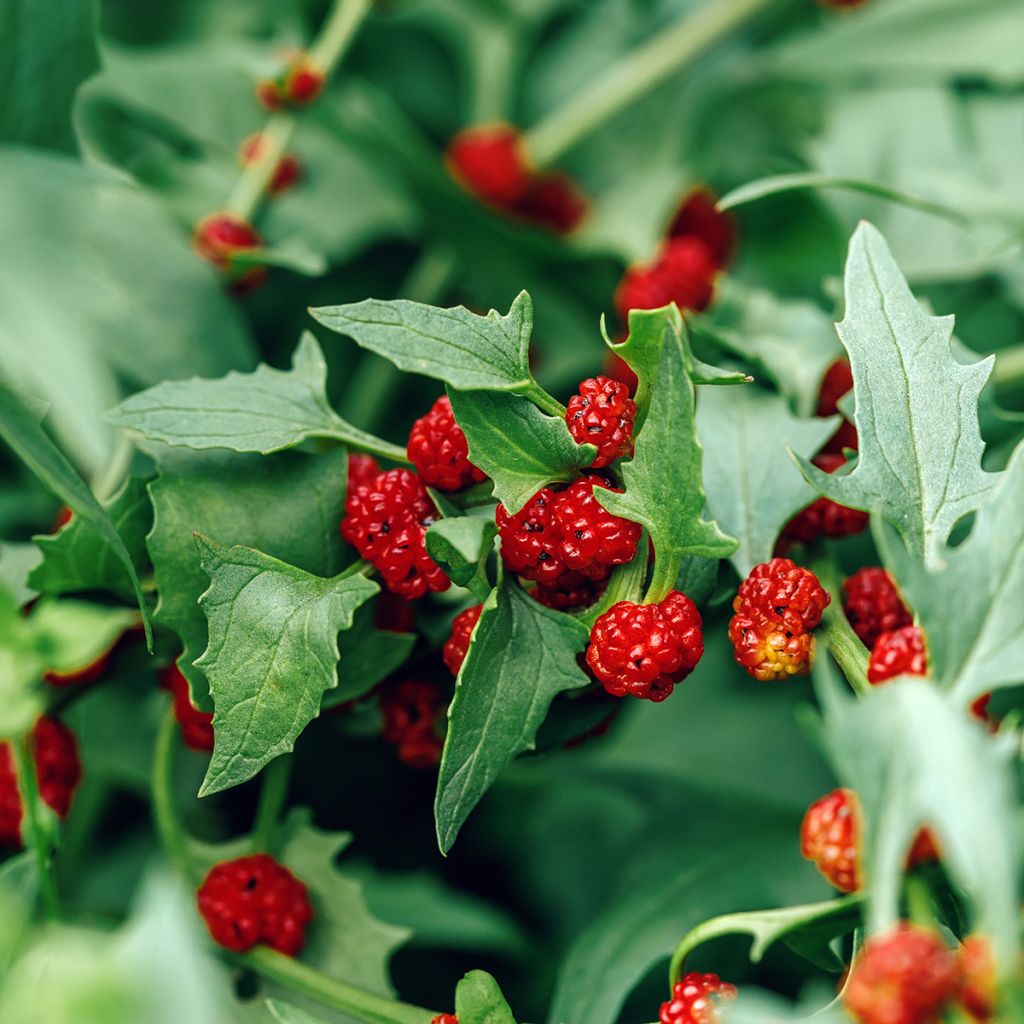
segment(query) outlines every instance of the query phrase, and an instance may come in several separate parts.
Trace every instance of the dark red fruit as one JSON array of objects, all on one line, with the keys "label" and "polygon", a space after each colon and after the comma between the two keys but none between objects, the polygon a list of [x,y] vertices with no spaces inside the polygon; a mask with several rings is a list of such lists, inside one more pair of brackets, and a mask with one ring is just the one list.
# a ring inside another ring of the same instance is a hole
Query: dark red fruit
[{"label": "dark red fruit", "polygon": [[187,747],[198,752],[212,752],[214,745],[213,714],[199,710],[191,702],[189,684],[176,665],[172,663],[160,672],[160,686],[172,693],[174,714],[180,728],[183,741]]},{"label": "dark red fruit", "polygon": [[801,826],[801,853],[807,859],[813,861],[820,872],[836,888],[849,894],[861,888],[860,864],[861,856],[861,831],[859,819],[859,806],[855,795],[850,789],[840,788],[819,799],[808,808]]},{"label": "dark red fruit", "polygon": [[375,458],[367,454],[361,453],[350,453],[348,459],[347,482],[346,493],[352,493],[357,487],[370,484],[383,471]]},{"label": "dark red fruit", "polygon": [[[277,195],[295,185],[301,179],[301,167],[296,157],[291,154],[284,154],[277,163],[267,188],[271,195]],[[264,138],[262,133],[255,133],[244,140],[239,151],[239,158],[243,166],[250,166],[260,160],[264,147]]]},{"label": "dark red fruit", "polygon": [[390,590],[403,598],[415,600],[428,593],[446,590],[451,583],[425,550],[425,528],[433,521],[437,513],[419,477],[408,469],[394,469],[379,474],[369,483],[356,487],[346,498],[345,515],[340,524],[341,536],[358,550],[361,556],[373,564]]},{"label": "dark red fruit", "polygon": [[414,679],[383,687],[380,696],[380,704],[384,719],[382,738],[395,747],[397,755],[402,762],[414,768],[428,768],[438,763],[444,743],[439,726],[444,714],[447,703],[438,686],[430,682]]},{"label": "dark red fruit", "polygon": [[[838,539],[864,531],[870,519],[867,513],[840,505],[822,496],[799,513],[786,525],[782,533],[782,539],[786,541],[809,543],[821,537]],[[844,465],[846,461],[842,455],[822,452],[812,460],[813,464],[824,471],[831,474]]]},{"label": "dark red fruit", "polygon": [[458,1024],[458,1019],[456,1015],[452,1014],[439,1014],[432,1018],[431,1024]]},{"label": "dark red fruit", "polygon": [[688,596],[673,590],[660,603],[640,605],[627,601],[620,602],[598,617],[592,628],[586,658],[588,666],[610,694],[617,697],[628,695],[657,702],[664,700],[672,693],[674,686],[692,672],[703,654],[702,622],[699,612]]},{"label": "dark red fruit", "polygon": [[242,953],[260,944],[267,945],[285,955],[295,956],[304,946],[306,928],[314,916],[306,886],[286,868],[269,855],[261,853],[219,863],[212,868],[197,891],[197,907],[215,942],[230,950]]},{"label": "dark red fruit", "polygon": [[[639,382],[637,375],[627,363],[619,356],[610,350],[606,355],[604,366],[605,373],[609,376],[625,385],[629,394],[635,395]],[[625,335],[617,341],[624,340]]]},{"label": "dark red fruit", "polygon": [[407,454],[425,484],[443,491],[455,491],[486,479],[486,475],[469,461],[467,440],[455,419],[448,396],[442,396],[437,399],[429,412],[415,421],[408,437]]},{"label": "dark red fruit", "polygon": [[[67,816],[82,773],[77,744],[73,734],[59,722],[52,718],[41,717],[33,729],[31,743],[39,794],[43,801],[62,819]],[[20,847],[22,843],[21,828],[23,809],[19,791],[14,756],[9,742],[0,744],[0,846]]]},{"label": "dark red fruit", "polygon": [[580,573],[570,571],[564,574],[551,585],[538,584],[531,593],[535,600],[548,607],[558,610],[563,610],[586,607],[596,602],[605,589],[605,580],[596,581],[588,578]]},{"label": "dark red fruit", "polygon": [[409,633],[415,631],[416,621],[415,604],[397,596],[388,590],[384,590],[378,595],[375,614],[375,626],[379,629],[384,631]]},{"label": "dark red fruit", "polygon": [[881,634],[877,639],[872,649],[868,666],[868,680],[873,684],[879,684],[902,675],[924,676],[927,671],[927,653],[922,631],[917,626],[909,625],[891,632]]},{"label": "dark red fruit", "polygon": [[615,302],[618,313],[624,321],[631,309],[656,309],[674,302],[683,310],[702,311],[710,303],[718,267],[712,250],[700,239],[691,236],[667,240],[655,262],[629,268],[616,291]]},{"label": "dark red fruit", "polygon": [[59,509],[51,529],[51,533],[56,533],[65,525],[73,519],[74,513],[72,509],[66,505],[62,505]]},{"label": "dark red fruit", "polygon": [[204,218],[196,225],[193,242],[198,253],[221,270],[232,269],[234,258],[237,254],[257,250],[263,246],[262,238],[247,221],[227,212],[212,213]]},{"label": "dark red fruit", "polygon": [[845,1008],[860,1024],[938,1024],[943,1011],[956,999],[961,984],[962,974],[959,961],[935,933],[904,922],[887,934],[869,939],[854,963],[842,997]]},{"label": "dark red fruit", "polygon": [[845,613],[851,626],[869,651],[883,632],[891,632],[911,624],[913,619],[905,606],[891,577],[883,568],[869,566],[858,570],[845,580],[843,587]]},{"label": "dark red fruit", "polygon": [[730,262],[735,248],[737,232],[735,218],[730,212],[719,211],[716,206],[717,197],[707,188],[696,188],[685,197],[669,227],[668,233],[670,237],[694,236],[701,240],[711,251],[718,267],[723,268]]},{"label": "dark red fruit", "polygon": [[512,209],[526,220],[558,234],[568,234],[577,228],[585,218],[589,207],[588,201],[570,176],[562,172],[532,174],[525,193],[513,205]]},{"label": "dark red fruit", "polygon": [[525,196],[530,185],[531,174],[522,151],[520,131],[507,123],[469,127],[453,137],[447,148],[446,159],[450,172],[465,189],[490,204],[507,209]]},{"label": "dark red fruit", "polygon": [[[847,359],[839,358],[827,369],[820,386],[817,416],[828,417],[839,414],[838,405],[839,400],[853,389],[853,378],[851,368]],[[841,454],[844,448],[858,450],[858,436],[855,426],[844,418],[836,432],[825,445],[823,451]]]},{"label": "dark red fruit", "polygon": [[614,490],[597,477],[583,477],[562,491],[543,488],[516,515],[510,515],[501,504],[496,512],[502,556],[507,566],[524,577],[548,587],[555,585],[567,572],[574,572],[592,580],[604,580],[612,566],[629,562],[634,557],[641,532],[640,525],[608,513],[592,494],[594,485]]},{"label": "dark red fruit", "polygon": [[577,394],[570,397],[565,418],[571,435],[578,444],[588,443],[597,447],[597,454],[591,466],[595,469],[604,467],[622,457],[631,457],[633,453],[633,428],[637,410],[635,402],[629,397],[629,391],[625,384],[607,377],[601,376],[582,381]]},{"label": "dark red fruit", "polygon": [[959,955],[963,978],[963,983],[960,995],[960,1003],[973,1019],[981,1024],[988,1024],[994,1017],[997,999],[997,980],[995,960],[989,940],[981,935],[970,935],[964,939]]},{"label": "dark red fruit", "polygon": [[718,1009],[719,1002],[735,999],[737,992],[735,986],[721,981],[718,974],[691,972],[683,976],[673,987],[671,1000],[661,1004],[659,1018],[660,1024],[719,1024],[721,1018]]},{"label": "dark red fruit", "polygon": [[321,93],[325,84],[325,75],[306,55],[299,55],[290,65],[285,75],[283,93],[286,101],[293,105],[302,106],[312,103]]},{"label": "dark red fruit", "polygon": [[457,676],[464,661],[469,648],[472,633],[480,617],[483,605],[475,605],[464,610],[457,615],[453,621],[449,638],[443,646],[443,660],[453,676]]}]

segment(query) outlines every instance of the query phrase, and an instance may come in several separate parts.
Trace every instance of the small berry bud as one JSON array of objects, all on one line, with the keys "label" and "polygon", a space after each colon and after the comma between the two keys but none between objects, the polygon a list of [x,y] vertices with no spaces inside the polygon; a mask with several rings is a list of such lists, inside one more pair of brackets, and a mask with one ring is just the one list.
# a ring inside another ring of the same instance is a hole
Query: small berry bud
[{"label": "small berry bud", "polygon": [[[295,156],[291,154],[284,154],[277,163],[267,188],[271,195],[277,195],[295,185],[301,177],[301,168]],[[253,165],[261,158],[264,147],[264,137],[260,132],[246,137],[239,150],[239,161],[246,167]]]}]

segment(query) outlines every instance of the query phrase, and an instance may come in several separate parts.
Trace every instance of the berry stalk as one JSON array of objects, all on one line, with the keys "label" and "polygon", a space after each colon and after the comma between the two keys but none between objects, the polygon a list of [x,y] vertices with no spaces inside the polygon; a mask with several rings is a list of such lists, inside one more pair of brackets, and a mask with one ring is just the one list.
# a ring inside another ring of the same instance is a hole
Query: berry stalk
[{"label": "berry stalk", "polygon": [[287,798],[294,758],[288,754],[283,754],[270,763],[265,770],[250,843],[252,851],[272,853],[274,849],[275,833],[280,814]]},{"label": "berry stalk", "polygon": [[823,612],[820,635],[854,691],[861,697],[873,691],[867,676],[868,651],[847,620],[843,607],[842,594],[837,582],[834,566],[830,558],[823,556],[812,561],[812,569],[822,585],[833,598]]},{"label": "berry stalk", "polygon": [[636,48],[605,73],[593,81],[589,87],[549,114],[522,137],[532,166],[549,167],[582,139],[698,57],[705,51],[764,9],[772,5],[775,0],[706,0],[698,9]]},{"label": "berry stalk", "polygon": [[47,918],[56,921],[59,916],[59,899],[52,864],[52,847],[47,835],[47,831],[41,819],[41,797],[39,791],[34,758],[31,749],[32,733],[28,732],[23,736],[10,741],[15,764],[19,792],[24,810],[23,834],[37,861],[41,894]]},{"label": "berry stalk", "polygon": [[161,844],[181,876],[189,885],[196,886],[202,880],[192,859],[187,838],[175,808],[173,780],[174,746],[178,727],[172,704],[166,711],[158,733],[155,746],[151,788],[151,799],[155,825]]}]

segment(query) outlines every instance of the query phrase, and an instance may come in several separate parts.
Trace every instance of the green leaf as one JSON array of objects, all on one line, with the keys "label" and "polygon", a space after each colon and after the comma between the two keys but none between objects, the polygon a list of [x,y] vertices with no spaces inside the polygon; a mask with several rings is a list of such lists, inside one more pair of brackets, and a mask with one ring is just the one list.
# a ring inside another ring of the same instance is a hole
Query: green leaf
[{"label": "green leaf", "polygon": [[631,333],[629,343],[636,370],[644,366],[648,374],[656,351],[658,369],[646,417],[636,438],[634,458],[623,464],[621,473],[625,488],[624,494],[597,487],[594,495],[609,512],[643,524],[653,541],[656,559],[651,591],[661,596],[676,582],[683,556],[690,554],[713,558],[728,557],[737,548],[737,541],[723,533],[716,523],[703,519],[705,500],[701,478],[702,451],[694,421],[694,386],[686,367],[683,340],[685,328],[675,306],[661,313],[660,331],[655,331],[656,319],[631,315]]},{"label": "green leaf", "polygon": [[729,533],[738,538],[739,545],[730,558],[742,578],[755,565],[770,559],[780,532],[792,516],[815,499],[816,494],[799,473],[787,453],[788,448],[807,458],[813,456],[835,430],[835,418],[803,420],[793,417],[782,397],[753,386],[734,390],[707,390],[701,393],[697,414],[697,427],[704,449],[703,478],[708,513]]},{"label": "green leaf", "polygon": [[38,594],[28,583],[29,577],[39,564],[41,559],[41,553],[35,545],[30,543],[7,543],[0,540],[0,589],[6,590],[14,599],[19,607],[24,606]]},{"label": "green leaf", "polygon": [[218,380],[167,381],[128,398],[106,416],[109,421],[166,444],[197,449],[223,448],[239,452],[270,453],[294,447],[311,438],[327,438],[401,462],[405,461],[405,450],[353,427],[334,412],[326,397],[327,366],[315,336],[309,331],[304,332],[294,353],[291,371],[281,371],[262,363],[253,373],[230,372]]},{"label": "green leaf", "polygon": [[470,460],[492,479],[495,497],[514,515],[536,492],[548,483],[576,479],[580,469],[593,461],[596,450],[593,445],[577,445],[570,435],[563,417],[547,415],[525,397],[486,391],[463,391],[449,390],[454,416],[467,437]]},{"label": "green leaf", "polygon": [[36,684],[46,667],[36,644],[35,632],[31,622],[22,615],[20,606],[7,589],[0,587],[0,741],[24,733],[29,729],[42,710],[42,696]]},{"label": "green leaf", "polygon": [[536,733],[557,693],[588,685],[588,679],[575,660],[588,643],[589,629],[572,618],[541,606],[507,576],[498,584],[485,603],[459,676],[449,714],[449,726],[439,772],[435,812],[440,849],[447,854],[467,817],[506,766],[521,752],[534,748]]},{"label": "green leaf", "polygon": [[841,504],[869,511],[878,511],[899,530],[914,557],[934,568],[941,548],[957,520],[978,508],[1000,477],[980,468],[984,446],[978,426],[977,406],[979,395],[991,371],[993,357],[964,367],[951,354],[952,317],[931,317],[924,312],[911,293],[882,236],[870,224],[862,223],[851,240],[845,278],[847,315],[837,329],[850,357],[854,380],[855,420],[859,437],[859,457],[853,470],[845,476],[828,475],[798,458],[804,474],[820,493]]},{"label": "green leaf", "polygon": [[900,891],[907,853],[920,826],[929,826],[936,836],[946,870],[968,898],[973,917],[972,930],[991,935],[999,962],[1014,963],[1018,954],[1019,848],[1015,826],[1015,793],[1008,745],[995,742],[967,713],[962,704],[942,692],[931,681],[907,676],[857,699],[847,696],[824,658],[815,664],[815,683],[824,712],[824,736],[840,781],[856,792],[863,810],[863,854],[869,931],[874,934],[893,926],[900,917]]},{"label": "green leaf", "polygon": [[42,483],[86,522],[90,524],[109,546],[126,570],[142,616],[148,645],[152,646],[152,633],[149,613],[132,557],[107,512],[72,465],[46,434],[41,426],[42,412],[37,407],[31,412],[10,389],[0,382],[0,435]]},{"label": "green leaf", "polygon": [[455,997],[455,1008],[460,1024],[516,1024],[515,1019],[495,979],[489,974],[481,970],[472,970],[457,983]]},{"label": "green leaf", "polygon": [[160,452],[161,475],[149,486],[155,521],[147,542],[159,594],[155,620],[178,634],[184,649],[177,663],[189,681],[194,701],[209,710],[207,678],[193,664],[207,646],[207,621],[196,601],[210,583],[199,565],[193,532],[215,537],[226,545],[238,544],[258,549],[316,575],[331,576],[341,569],[343,549],[337,526],[343,513],[347,456],[342,449],[314,455],[291,451],[265,457],[217,453],[194,454],[175,449]]},{"label": "green leaf", "polygon": [[325,709],[363,696],[400,667],[408,658],[417,640],[417,633],[405,633],[376,629],[374,623],[377,608],[368,602],[356,611],[351,628],[344,633],[340,641],[340,656],[338,664],[339,686],[325,695],[322,705]]},{"label": "green leaf", "polygon": [[195,664],[207,675],[214,704],[215,749],[199,795],[206,796],[248,780],[273,758],[292,750],[299,733],[319,712],[322,693],[337,686],[338,633],[351,625],[354,610],[379,591],[378,585],[359,574],[323,579],[250,548],[235,546],[227,549],[197,534],[202,569],[210,578],[210,587],[199,599],[209,623],[209,647]]},{"label": "green leaf", "polygon": [[929,569],[919,564],[890,532],[877,530],[879,545],[886,563],[927,637],[930,674],[964,704],[992,688],[1020,683],[1024,678],[1024,469],[1024,445],[1019,445],[998,487],[978,511],[970,536],[956,547],[941,549],[938,569]]},{"label": "green leaf", "polygon": [[71,125],[72,103],[78,86],[100,67],[96,36],[98,13],[92,0],[57,0],[49,6],[44,17],[30,0],[8,0],[0,9],[0,140],[32,146],[59,148],[73,153],[75,148]]},{"label": "green leaf", "polygon": [[670,978],[674,984],[685,972],[686,960],[696,948],[714,939],[734,934],[749,934],[752,938],[749,957],[752,963],[759,963],[770,946],[782,940],[815,964],[827,970],[841,971],[845,963],[831,948],[831,940],[854,930],[859,925],[862,896],[857,894],[823,902],[761,911],[731,913],[712,918],[691,930],[677,946],[671,961]]},{"label": "green leaf", "polygon": [[327,1024],[324,1018],[315,1016],[296,1006],[274,999],[268,999],[266,1004],[274,1020],[282,1024]]},{"label": "green leaf", "polygon": [[525,393],[536,388],[528,363],[529,342],[533,321],[532,303],[527,292],[520,292],[505,316],[493,310],[483,317],[462,307],[444,309],[406,300],[369,300],[343,305],[310,309],[312,316],[330,330],[349,336],[359,345],[388,359],[402,370],[439,379],[457,389],[484,389]]},{"label": "green leaf", "polygon": [[117,639],[129,628],[139,621],[135,611],[69,599],[59,600],[45,599],[34,605],[30,618],[35,648],[46,669],[67,673],[87,667],[112,648]]},{"label": "green leaf", "polygon": [[[107,590],[120,594],[131,593],[131,580],[126,569],[107,539],[85,520],[74,517],[55,534],[39,535],[33,539],[43,559],[29,577],[29,584],[41,592],[55,594],[87,590]],[[111,521],[123,540],[137,571],[142,572],[148,563],[145,538],[152,526],[152,511],[147,490],[147,480],[140,477],[129,477],[115,496],[108,502],[103,503]]]},{"label": "green leaf", "polygon": [[431,557],[445,572],[455,585],[467,588],[482,602],[492,590],[486,574],[486,562],[492,550],[497,530],[493,519],[480,516],[461,516],[453,518],[443,518],[429,527],[426,534],[426,548]]}]

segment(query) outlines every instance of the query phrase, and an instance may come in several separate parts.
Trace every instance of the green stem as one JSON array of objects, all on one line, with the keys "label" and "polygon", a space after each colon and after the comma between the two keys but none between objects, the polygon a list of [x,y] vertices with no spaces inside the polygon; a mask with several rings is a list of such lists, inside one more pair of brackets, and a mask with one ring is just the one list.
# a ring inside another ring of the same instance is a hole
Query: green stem
[{"label": "green stem", "polygon": [[34,761],[31,748],[31,733],[10,741],[15,762],[20,797],[24,808],[23,835],[36,858],[44,907],[48,919],[55,920],[59,917],[59,902],[52,862],[52,848],[40,815],[40,799]]},{"label": "green stem", "polygon": [[287,798],[293,762],[293,756],[286,754],[277,758],[268,765],[263,774],[261,791],[251,838],[251,847],[254,852],[273,852],[276,828],[280,814]]},{"label": "green stem", "polygon": [[518,393],[534,402],[536,406],[550,415],[560,418],[564,418],[566,414],[566,407],[559,402],[536,382],[536,381],[532,381]]},{"label": "green stem", "polygon": [[651,578],[643,603],[647,604],[660,602],[674,589],[680,570],[679,555],[671,559],[659,558],[655,549],[655,560]]},{"label": "green stem", "polygon": [[873,691],[866,674],[868,651],[850,625],[842,608],[842,599],[834,564],[829,554],[821,553],[811,561],[810,567],[832,599],[823,614],[820,635],[854,691],[861,697]]},{"label": "green stem", "polygon": [[326,77],[330,76],[351,44],[362,23],[372,6],[372,0],[336,0],[321,27],[317,38],[308,50],[308,56]]},{"label": "green stem", "polygon": [[268,979],[370,1024],[429,1024],[438,1012],[399,1002],[361,989],[325,975],[292,958],[265,947],[259,947],[249,952],[233,956],[236,962]]},{"label": "green stem", "polygon": [[549,166],[586,136],[697,58],[705,51],[776,0],[706,0],[700,7],[629,53],[620,62],[594,78],[589,87],[549,114],[524,135],[524,144],[531,161],[537,167]]},{"label": "green stem", "polygon": [[259,158],[246,167],[225,204],[226,211],[246,221],[252,220],[266,192],[292,133],[296,121],[290,113],[280,112],[272,114],[261,134],[262,143]]},{"label": "green stem", "polygon": [[160,727],[155,747],[152,780],[152,800],[155,825],[162,845],[181,875],[193,885],[200,881],[188,845],[188,841],[175,807],[173,780],[174,755],[177,727],[173,707],[169,706]]}]

